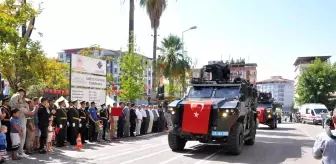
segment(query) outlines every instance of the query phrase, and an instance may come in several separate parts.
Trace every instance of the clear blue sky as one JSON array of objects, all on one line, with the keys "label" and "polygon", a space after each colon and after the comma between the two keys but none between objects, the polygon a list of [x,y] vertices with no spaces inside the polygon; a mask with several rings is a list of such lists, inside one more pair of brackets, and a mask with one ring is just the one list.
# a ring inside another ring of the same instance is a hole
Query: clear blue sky
[{"label": "clear blue sky", "polygon": [[[181,36],[182,31],[196,25],[197,29],[184,34],[186,49],[189,55],[198,61],[197,66],[205,65],[208,60],[220,60],[222,54],[223,59],[236,58],[242,58],[258,64],[258,80],[262,80],[274,75],[279,75],[290,79],[294,79],[294,70],[293,63],[298,56],[328,55],[335,56],[336,50],[336,18],[336,0],[314,0],[205,0],[169,0],[167,9],[163,14],[159,31],[159,40],[171,33]],[[128,0],[119,0],[46,0],[43,6],[44,10],[37,20],[37,30],[45,35],[41,38],[34,37],[42,41],[43,47],[49,56],[56,56],[57,52],[63,49],[89,46],[93,44],[100,44],[103,48],[116,49],[126,49],[128,30]],[[147,56],[152,57],[152,31],[150,27],[149,20],[144,9],[136,7],[135,30],[137,49]],[[334,56],[331,61],[336,61]],[[140,0],[136,0],[137,5]]]}]

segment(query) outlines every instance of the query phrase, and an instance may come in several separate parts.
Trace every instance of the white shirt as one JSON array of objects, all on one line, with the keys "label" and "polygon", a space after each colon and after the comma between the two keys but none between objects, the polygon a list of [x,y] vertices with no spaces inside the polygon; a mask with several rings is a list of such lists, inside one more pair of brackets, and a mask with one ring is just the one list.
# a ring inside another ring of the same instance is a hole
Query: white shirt
[{"label": "white shirt", "polygon": [[158,112],[158,109],[154,109],[153,112],[157,112],[156,113],[159,118],[160,116]]},{"label": "white shirt", "polygon": [[142,117],[148,118],[147,117],[147,115],[144,109],[140,109],[140,111],[142,115]]},{"label": "white shirt", "polygon": [[150,120],[154,120],[154,115],[152,111],[153,110],[148,110],[149,112],[149,116]]},{"label": "white shirt", "polygon": [[142,120],[142,114],[140,110],[138,109],[136,109],[136,113],[137,119]]}]

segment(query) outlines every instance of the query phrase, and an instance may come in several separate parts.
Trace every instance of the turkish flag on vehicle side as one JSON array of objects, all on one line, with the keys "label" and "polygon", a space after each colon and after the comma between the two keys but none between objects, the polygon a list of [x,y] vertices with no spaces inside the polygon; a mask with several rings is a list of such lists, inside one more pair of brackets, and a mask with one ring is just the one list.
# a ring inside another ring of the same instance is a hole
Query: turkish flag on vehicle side
[{"label": "turkish flag on vehicle side", "polygon": [[208,128],[210,115],[211,109],[211,105],[213,101],[188,101],[184,106],[183,120],[182,123],[182,131],[187,132],[201,134],[207,134],[208,132]]}]

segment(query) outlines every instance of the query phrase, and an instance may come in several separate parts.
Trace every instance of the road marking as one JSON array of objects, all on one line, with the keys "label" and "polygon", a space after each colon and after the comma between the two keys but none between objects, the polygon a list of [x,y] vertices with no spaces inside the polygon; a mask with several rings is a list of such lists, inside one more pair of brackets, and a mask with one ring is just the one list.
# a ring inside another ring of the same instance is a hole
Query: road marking
[{"label": "road marking", "polygon": [[[166,151],[169,151],[171,149],[164,149],[164,150],[154,153],[150,154],[137,158],[136,158],[132,160],[127,161],[120,164],[126,164],[136,161],[146,158],[159,154]],[[109,161],[108,163],[110,163]]]},{"label": "road marking", "polygon": [[90,158],[95,158],[107,155],[109,154],[102,154],[98,155],[89,157]]},{"label": "road marking", "polygon": [[188,148],[193,148],[194,150],[190,150],[190,151],[183,153],[174,157],[160,163],[161,164],[166,164],[181,157],[182,157],[187,154],[192,153],[190,152],[195,151],[195,148],[196,149],[206,145],[202,144],[197,144],[199,145],[195,145]]},{"label": "road marking", "polygon": [[93,161],[98,161],[112,158],[127,154],[131,154],[131,153],[143,150],[150,148],[159,146],[164,145],[166,145],[166,143],[161,143],[163,144],[159,144],[151,146],[141,148],[133,150],[120,153],[110,156],[108,156],[103,158],[99,158],[99,159]]},{"label": "road marking", "polygon": [[193,164],[200,164],[205,161],[208,160],[216,155],[218,154],[216,153],[218,153],[224,149],[225,148],[220,149],[217,151],[213,153],[201,160]]}]

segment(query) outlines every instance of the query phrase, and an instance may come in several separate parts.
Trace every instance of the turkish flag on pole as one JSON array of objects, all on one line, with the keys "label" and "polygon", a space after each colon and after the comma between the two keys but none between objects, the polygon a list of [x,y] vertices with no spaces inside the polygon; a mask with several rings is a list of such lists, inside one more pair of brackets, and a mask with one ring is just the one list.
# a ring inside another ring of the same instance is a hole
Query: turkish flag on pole
[{"label": "turkish flag on pole", "polygon": [[183,120],[182,123],[182,131],[187,132],[201,134],[207,134],[208,132],[208,128],[210,115],[211,109],[211,105],[213,101],[188,101],[184,106]]}]

